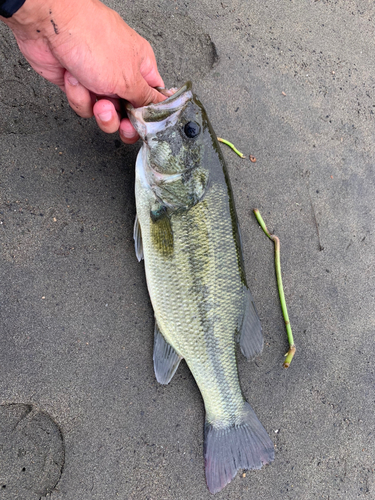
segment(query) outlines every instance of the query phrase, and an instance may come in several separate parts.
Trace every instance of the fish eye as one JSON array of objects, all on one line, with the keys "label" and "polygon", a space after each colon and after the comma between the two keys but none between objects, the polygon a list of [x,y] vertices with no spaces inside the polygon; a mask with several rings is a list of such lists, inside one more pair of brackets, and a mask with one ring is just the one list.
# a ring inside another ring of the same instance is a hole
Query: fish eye
[{"label": "fish eye", "polygon": [[200,131],[200,126],[196,122],[192,122],[193,121],[186,123],[186,125],[184,127],[184,131],[185,135],[189,138],[194,138],[199,135]]}]

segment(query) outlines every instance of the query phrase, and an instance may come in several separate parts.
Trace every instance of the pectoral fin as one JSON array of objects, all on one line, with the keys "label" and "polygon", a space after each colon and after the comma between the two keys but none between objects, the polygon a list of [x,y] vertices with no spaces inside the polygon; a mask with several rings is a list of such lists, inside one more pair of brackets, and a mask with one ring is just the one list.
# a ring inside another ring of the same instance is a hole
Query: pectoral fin
[{"label": "pectoral fin", "polygon": [[168,257],[172,256],[174,247],[173,234],[171,223],[167,209],[164,205],[155,203],[150,212],[151,226],[151,236],[153,245],[156,251],[160,252],[164,257]]},{"label": "pectoral fin", "polygon": [[136,256],[139,262],[144,258],[143,252],[143,248],[141,230],[137,215],[136,215],[134,224],[133,235],[134,240],[135,244],[135,250]]},{"label": "pectoral fin", "polygon": [[263,339],[261,324],[255,306],[255,304],[249,289],[244,285],[244,294],[245,308],[242,325],[240,331],[240,335],[239,340],[241,351],[248,359],[251,359],[258,355],[262,352],[264,340]]},{"label": "pectoral fin", "polygon": [[176,371],[182,358],[182,357],[178,355],[174,349],[164,338],[160,331],[156,321],[155,320],[154,339],[154,349],[153,356],[155,376],[158,382],[162,384],[168,384],[172,378]]}]

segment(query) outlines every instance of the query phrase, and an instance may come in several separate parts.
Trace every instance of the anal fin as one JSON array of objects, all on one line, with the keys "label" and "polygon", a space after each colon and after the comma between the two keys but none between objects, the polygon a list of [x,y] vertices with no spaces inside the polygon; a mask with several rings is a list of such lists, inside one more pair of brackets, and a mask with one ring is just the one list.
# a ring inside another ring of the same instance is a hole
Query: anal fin
[{"label": "anal fin", "polygon": [[177,354],[175,350],[164,338],[155,320],[154,339],[154,349],[153,356],[155,376],[158,382],[162,384],[168,384],[172,378],[176,371],[182,358],[182,357]]},{"label": "anal fin", "polygon": [[239,340],[241,351],[248,359],[252,359],[261,353],[263,349],[264,340],[263,339],[261,324],[255,305],[254,301],[249,289],[244,285],[244,298],[245,304],[243,320],[240,332]]}]

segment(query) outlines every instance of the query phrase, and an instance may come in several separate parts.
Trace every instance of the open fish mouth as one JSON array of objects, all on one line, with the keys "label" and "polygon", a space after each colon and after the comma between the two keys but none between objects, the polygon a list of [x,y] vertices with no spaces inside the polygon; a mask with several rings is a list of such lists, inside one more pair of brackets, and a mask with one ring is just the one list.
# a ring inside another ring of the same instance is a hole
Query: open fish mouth
[{"label": "open fish mouth", "polygon": [[189,81],[165,100],[158,103],[154,103],[141,107],[135,109],[131,103],[126,103],[126,110],[129,118],[133,126],[144,141],[149,133],[155,134],[169,126],[173,125],[177,120],[180,112],[193,97],[191,81]]}]

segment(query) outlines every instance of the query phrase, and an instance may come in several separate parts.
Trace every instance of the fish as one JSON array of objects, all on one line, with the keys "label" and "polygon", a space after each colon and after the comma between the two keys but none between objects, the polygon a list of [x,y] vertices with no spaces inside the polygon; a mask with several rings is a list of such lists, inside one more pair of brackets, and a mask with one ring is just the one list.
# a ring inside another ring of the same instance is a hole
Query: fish
[{"label": "fish", "polygon": [[232,480],[240,469],[258,469],[274,460],[274,445],[249,403],[244,398],[240,385],[236,357],[237,343],[248,360],[260,355],[263,348],[262,329],[253,299],[247,284],[242,252],[241,238],[228,171],[218,141],[202,104],[193,92],[191,81],[187,83],[162,102],[135,109],[129,102],[126,107],[130,120],[143,142],[137,157],[135,179],[136,218],[134,226],[135,251],[139,261],[144,260],[146,280],[155,318],[153,360],[156,379],[162,384],[168,384],[184,358],[201,392],[205,409],[204,441],[205,474],[208,488],[211,493],[217,493]]}]

